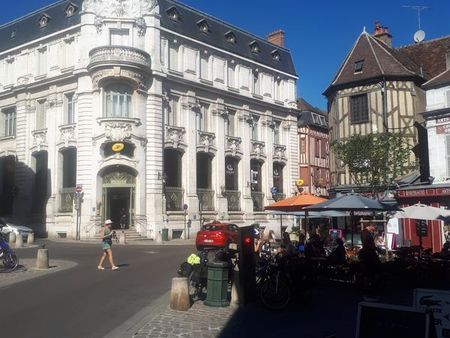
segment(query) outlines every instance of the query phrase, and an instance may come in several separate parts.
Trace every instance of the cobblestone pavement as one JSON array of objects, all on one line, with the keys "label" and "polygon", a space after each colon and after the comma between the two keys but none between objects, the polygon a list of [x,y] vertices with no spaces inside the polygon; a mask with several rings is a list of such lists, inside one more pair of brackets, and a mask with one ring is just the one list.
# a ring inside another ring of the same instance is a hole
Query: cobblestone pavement
[{"label": "cobblestone pavement", "polygon": [[39,277],[53,273],[71,268],[77,265],[77,263],[71,261],[59,260],[50,260],[50,268],[47,270],[39,270],[35,268],[36,259],[27,258],[19,259],[19,266],[17,270],[9,273],[4,272],[0,272],[0,288],[4,287],[27,280]]},{"label": "cobblestone pavement", "polygon": [[176,311],[168,309],[154,318],[133,335],[133,338],[174,337],[194,337],[207,338],[218,337],[230,318],[238,308],[237,306],[221,307],[207,307],[200,301],[195,303],[188,311]]}]

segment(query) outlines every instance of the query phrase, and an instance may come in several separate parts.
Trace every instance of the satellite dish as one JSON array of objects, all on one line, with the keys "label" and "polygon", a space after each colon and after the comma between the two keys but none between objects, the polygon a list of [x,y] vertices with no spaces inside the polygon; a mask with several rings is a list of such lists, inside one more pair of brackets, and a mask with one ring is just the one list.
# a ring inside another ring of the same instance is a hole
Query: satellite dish
[{"label": "satellite dish", "polygon": [[418,30],[414,35],[414,41],[417,43],[422,42],[425,38],[425,32],[422,30]]}]

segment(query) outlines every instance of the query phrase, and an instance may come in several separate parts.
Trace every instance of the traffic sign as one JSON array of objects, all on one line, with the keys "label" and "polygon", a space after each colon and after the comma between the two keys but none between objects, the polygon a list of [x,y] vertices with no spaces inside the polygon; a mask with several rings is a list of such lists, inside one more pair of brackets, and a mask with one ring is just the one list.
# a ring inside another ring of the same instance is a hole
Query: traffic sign
[{"label": "traffic sign", "polygon": [[75,189],[76,194],[77,193],[81,193],[83,189],[82,185],[77,185]]}]

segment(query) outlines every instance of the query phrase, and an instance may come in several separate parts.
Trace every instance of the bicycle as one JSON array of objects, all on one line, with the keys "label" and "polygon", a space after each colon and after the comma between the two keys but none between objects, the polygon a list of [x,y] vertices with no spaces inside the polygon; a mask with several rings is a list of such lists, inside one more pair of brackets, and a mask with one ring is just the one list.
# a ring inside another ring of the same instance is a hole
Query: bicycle
[{"label": "bicycle", "polygon": [[2,260],[3,266],[4,267],[2,271],[5,272],[11,272],[18,268],[19,263],[19,260],[17,256],[12,250],[9,246],[4,234],[1,231],[3,227],[4,226],[0,225],[0,259]]}]

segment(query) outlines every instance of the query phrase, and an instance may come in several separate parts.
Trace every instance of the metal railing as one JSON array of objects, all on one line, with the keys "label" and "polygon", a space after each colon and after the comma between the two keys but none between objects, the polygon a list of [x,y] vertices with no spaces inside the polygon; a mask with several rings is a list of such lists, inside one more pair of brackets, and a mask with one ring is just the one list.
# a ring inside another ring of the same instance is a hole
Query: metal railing
[{"label": "metal railing", "polygon": [[214,205],[214,194],[215,194],[214,190],[204,189],[197,189],[197,193],[199,201],[200,209],[202,211],[213,211],[215,210]]},{"label": "metal railing", "polygon": [[251,196],[253,201],[253,211],[264,211],[264,193],[260,192],[251,192]]},{"label": "metal railing", "polygon": [[183,201],[184,189],[179,187],[165,187],[166,205],[166,210],[169,211],[183,211]]},{"label": "metal railing", "polygon": [[239,191],[229,190],[225,190],[224,192],[223,190],[223,195],[227,198],[228,204],[228,211],[241,211],[240,200],[241,192]]}]

